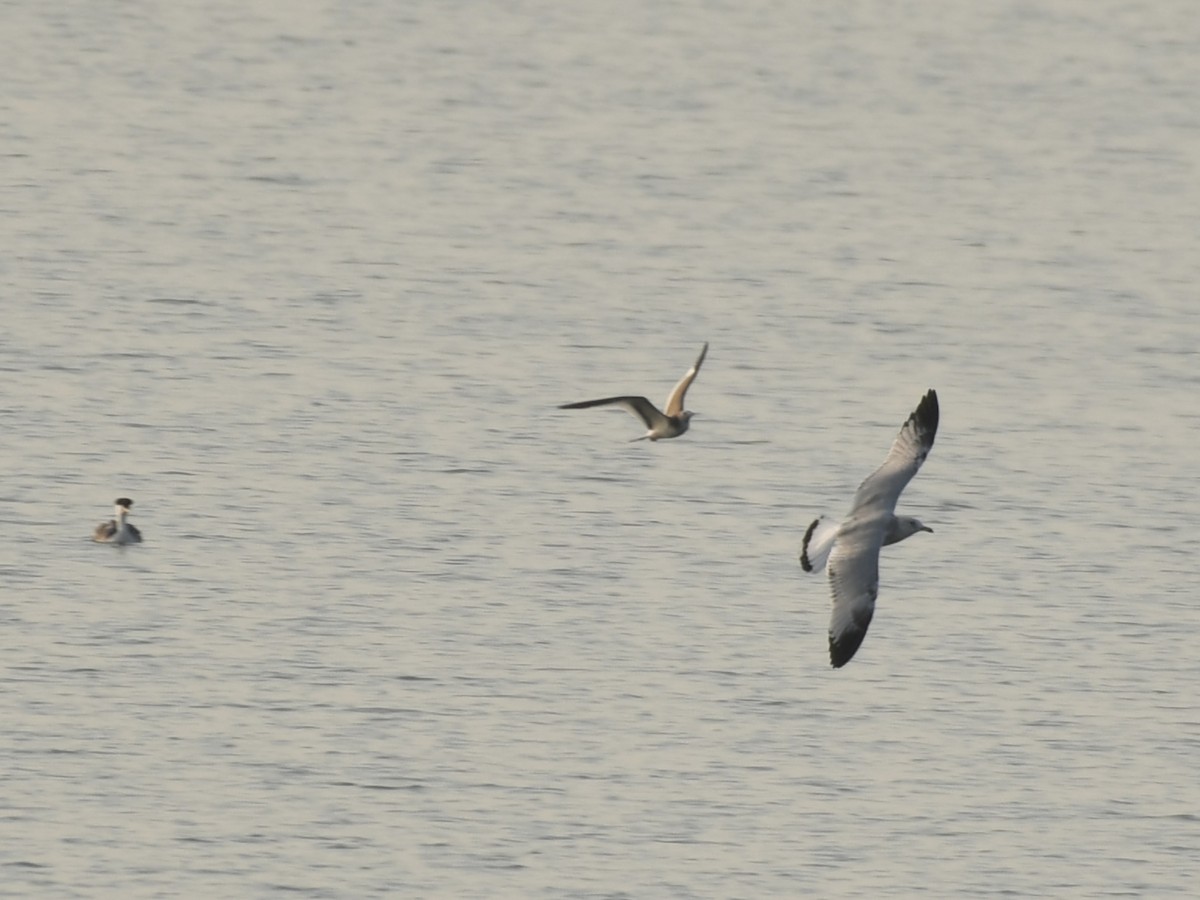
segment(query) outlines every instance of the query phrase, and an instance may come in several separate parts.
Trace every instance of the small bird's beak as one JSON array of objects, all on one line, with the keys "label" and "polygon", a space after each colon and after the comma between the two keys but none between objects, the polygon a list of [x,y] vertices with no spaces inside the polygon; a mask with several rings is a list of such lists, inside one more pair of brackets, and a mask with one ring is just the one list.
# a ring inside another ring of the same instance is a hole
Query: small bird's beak
[{"label": "small bird's beak", "polygon": [[927,526],[922,525],[920,530],[931,533],[933,533],[933,529]]}]

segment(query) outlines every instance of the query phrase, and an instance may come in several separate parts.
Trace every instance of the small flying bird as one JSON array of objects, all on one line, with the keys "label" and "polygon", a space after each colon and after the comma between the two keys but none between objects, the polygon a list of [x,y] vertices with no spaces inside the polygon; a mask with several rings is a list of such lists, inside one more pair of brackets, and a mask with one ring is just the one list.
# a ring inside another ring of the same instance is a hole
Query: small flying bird
[{"label": "small flying bird", "polygon": [[688,430],[690,420],[695,413],[684,409],[684,399],[688,389],[696,377],[709,348],[706,341],[696,361],[670,393],[662,412],[643,396],[618,396],[560,405],[558,409],[581,409],[609,405],[621,406],[642,420],[648,430],[646,434],[632,441],[648,439],[652,441],[680,436]]},{"label": "small flying bird", "polygon": [[820,517],[812,522],[803,538],[800,560],[804,572],[819,572],[827,563],[833,606],[829,629],[829,646],[832,667],[840,668],[852,659],[864,639],[873,615],[879,584],[879,556],[881,547],[898,542],[918,532],[933,532],[915,517],[894,515],[894,510],[900,494],[918,471],[933,445],[939,421],[939,408],[936,392],[930,389],[900,430],[883,464],[859,485],[849,515],[838,525]]},{"label": "small flying bird", "polygon": [[115,519],[99,524],[95,529],[93,535],[93,541],[122,545],[142,542],[141,532],[133,525],[127,521],[133,502],[130,498],[118,498],[115,502]]}]

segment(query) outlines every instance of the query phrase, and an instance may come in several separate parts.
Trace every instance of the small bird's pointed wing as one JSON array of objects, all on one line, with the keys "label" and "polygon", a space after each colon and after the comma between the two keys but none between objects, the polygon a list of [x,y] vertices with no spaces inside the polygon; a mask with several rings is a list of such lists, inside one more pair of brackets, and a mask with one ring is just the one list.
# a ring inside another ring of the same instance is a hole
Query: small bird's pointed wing
[{"label": "small bird's pointed wing", "polygon": [[850,514],[850,518],[867,513],[892,513],[900,494],[922,465],[933,445],[939,421],[939,409],[936,391],[930,388],[900,430],[883,464],[862,482],[855,495]]},{"label": "small bird's pointed wing", "polygon": [[142,537],[140,531],[136,527],[131,524],[127,523],[128,529],[132,538],[133,542],[142,542]]},{"label": "small bird's pointed wing", "polygon": [[559,409],[581,409],[609,405],[621,406],[642,420],[648,429],[653,429],[665,426],[667,422],[664,416],[647,398],[640,396],[619,396],[559,405]]},{"label": "small bird's pointed wing", "polygon": [[833,601],[829,630],[829,647],[832,667],[839,668],[850,661],[863,641],[873,616],[879,583],[879,554],[882,543],[882,531],[870,527],[856,528],[843,526],[828,561],[828,569]]},{"label": "small bird's pointed wing", "polygon": [[664,410],[666,416],[676,416],[683,411],[686,392],[696,377],[701,366],[706,356],[709,345],[706,341],[696,361],[674,388],[668,397]]}]

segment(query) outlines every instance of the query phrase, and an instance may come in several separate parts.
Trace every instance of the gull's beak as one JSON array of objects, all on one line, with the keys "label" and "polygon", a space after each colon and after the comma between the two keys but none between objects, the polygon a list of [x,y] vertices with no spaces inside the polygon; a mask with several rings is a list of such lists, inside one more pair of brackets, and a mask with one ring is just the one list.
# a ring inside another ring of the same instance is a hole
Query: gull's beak
[{"label": "gull's beak", "polygon": [[933,529],[927,526],[923,525],[922,525],[920,529],[922,531],[933,533]]}]

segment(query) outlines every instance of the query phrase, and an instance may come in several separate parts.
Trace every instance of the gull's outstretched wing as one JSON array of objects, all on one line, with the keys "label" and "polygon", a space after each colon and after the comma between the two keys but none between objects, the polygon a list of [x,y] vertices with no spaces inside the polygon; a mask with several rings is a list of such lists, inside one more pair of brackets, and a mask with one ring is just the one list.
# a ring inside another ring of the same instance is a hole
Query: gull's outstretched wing
[{"label": "gull's outstretched wing", "polygon": [[862,482],[855,495],[849,518],[866,515],[874,516],[893,512],[900,494],[922,465],[933,445],[938,425],[939,409],[936,391],[930,388],[900,430],[883,464]]},{"label": "gull's outstretched wing", "polygon": [[861,644],[872,619],[878,591],[879,577],[878,573],[879,553],[882,543],[882,531],[872,528],[843,526],[828,561],[829,578],[833,597],[833,606],[829,629],[829,647],[832,666],[838,668],[850,661]]},{"label": "gull's outstretched wing", "polygon": [[664,410],[666,416],[678,416],[684,409],[684,401],[687,390],[696,377],[701,366],[706,356],[709,345],[706,341],[696,361],[674,388],[667,399]]},{"label": "gull's outstretched wing", "polygon": [[581,409],[609,405],[621,406],[642,420],[648,429],[653,429],[664,427],[668,424],[664,416],[647,398],[640,396],[619,396],[559,405],[559,409]]}]

